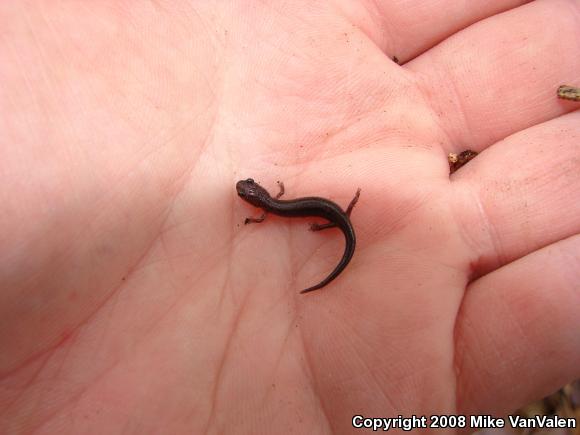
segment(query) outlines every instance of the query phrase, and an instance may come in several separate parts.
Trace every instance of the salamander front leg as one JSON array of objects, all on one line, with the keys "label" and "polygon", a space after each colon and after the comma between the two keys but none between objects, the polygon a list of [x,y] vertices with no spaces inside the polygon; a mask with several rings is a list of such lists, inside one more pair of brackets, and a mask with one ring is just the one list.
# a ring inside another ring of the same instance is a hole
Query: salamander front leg
[{"label": "salamander front leg", "polygon": [[278,184],[280,188],[280,192],[277,194],[275,198],[278,199],[285,193],[285,190],[283,182],[279,181],[277,181],[277,185]]},{"label": "salamander front leg", "polygon": [[256,218],[249,217],[245,219],[244,224],[255,223],[260,223],[264,221],[266,216],[266,213],[263,213],[260,217]]},{"label": "salamander front leg", "polygon": [[[267,213],[265,211],[260,217],[256,218],[249,217],[245,219],[244,224],[255,223],[260,223],[264,221],[266,217]],[[278,194],[277,194],[275,198],[278,199],[285,193],[285,190],[283,182],[279,181],[277,181],[278,186],[279,184],[280,190]]]}]

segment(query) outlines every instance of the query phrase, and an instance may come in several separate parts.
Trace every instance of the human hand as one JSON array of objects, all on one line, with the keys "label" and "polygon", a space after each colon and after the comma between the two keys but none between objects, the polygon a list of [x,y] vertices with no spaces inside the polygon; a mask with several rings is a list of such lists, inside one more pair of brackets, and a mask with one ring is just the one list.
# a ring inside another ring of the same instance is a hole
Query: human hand
[{"label": "human hand", "polygon": [[[7,3],[0,13],[0,57],[3,212],[0,243],[0,353],[2,432],[114,433],[289,432],[350,432],[352,415],[381,416],[508,412],[580,375],[579,307],[580,195],[577,104],[555,99],[557,85],[579,80],[578,35],[576,2],[487,2],[467,7],[456,2],[400,3],[341,2],[238,5],[215,2],[156,4],[36,4]],[[242,226],[244,216],[257,212],[235,196],[234,181],[251,176],[273,190],[277,179],[285,181],[288,198],[310,195],[327,196],[345,207],[358,186],[363,190],[352,217],[359,243],[349,267],[328,287],[304,296],[297,292],[323,278],[339,259],[344,239],[336,232],[309,233],[307,221],[272,217],[259,226]],[[482,154],[449,178],[446,154],[470,148]]]}]

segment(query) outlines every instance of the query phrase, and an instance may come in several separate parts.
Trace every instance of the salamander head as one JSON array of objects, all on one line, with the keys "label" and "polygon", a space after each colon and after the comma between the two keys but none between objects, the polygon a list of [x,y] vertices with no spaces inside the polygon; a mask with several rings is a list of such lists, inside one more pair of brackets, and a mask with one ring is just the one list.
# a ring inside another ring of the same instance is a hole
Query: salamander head
[{"label": "salamander head", "polygon": [[238,195],[244,200],[249,203],[257,207],[262,207],[264,200],[270,198],[269,193],[252,179],[249,178],[245,180],[241,180],[236,183],[236,187]]}]

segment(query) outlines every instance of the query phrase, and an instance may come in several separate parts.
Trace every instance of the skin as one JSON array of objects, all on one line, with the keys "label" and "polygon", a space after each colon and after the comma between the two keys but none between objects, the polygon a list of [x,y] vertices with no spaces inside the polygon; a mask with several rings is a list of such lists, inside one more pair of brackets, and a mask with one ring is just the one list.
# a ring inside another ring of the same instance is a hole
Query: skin
[{"label": "skin", "polygon": [[[382,416],[441,413],[506,413],[580,376],[580,146],[580,116],[576,102],[556,98],[558,84],[577,85],[580,57],[561,54],[580,52],[580,5],[578,1],[496,2],[380,2],[339,0],[332,2],[152,2],[2,2],[0,9],[0,350],[0,433],[352,433],[351,415]],[[332,288],[304,297],[295,291],[321,279],[344,245],[331,231],[314,237],[299,220],[273,216],[260,228],[242,226],[248,211],[231,187],[248,174],[260,174],[260,182],[271,187],[280,178],[296,196],[324,195],[346,205],[359,185],[363,192],[353,215],[357,232],[357,254]],[[450,177],[446,155],[466,149],[481,153]]]}]

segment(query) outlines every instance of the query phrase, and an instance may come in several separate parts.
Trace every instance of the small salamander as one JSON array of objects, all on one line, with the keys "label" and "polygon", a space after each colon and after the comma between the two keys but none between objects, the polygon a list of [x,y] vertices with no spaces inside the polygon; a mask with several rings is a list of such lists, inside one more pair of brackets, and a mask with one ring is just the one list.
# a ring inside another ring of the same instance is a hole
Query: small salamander
[{"label": "small salamander", "polygon": [[350,213],[360,197],[360,187],[345,212],[337,204],[327,199],[316,197],[308,197],[286,200],[279,199],[284,193],[284,184],[279,181],[280,191],[274,198],[261,186],[251,179],[237,181],[236,187],[238,195],[245,201],[265,211],[259,218],[245,218],[245,224],[263,222],[268,212],[285,217],[322,217],[330,222],[325,224],[311,224],[310,229],[314,231],[337,227],[343,232],[346,241],[344,255],[333,271],[323,280],[318,284],[300,291],[306,293],[322,288],[332,281],[343,271],[350,261],[354,253],[356,242],[355,232],[350,221]]}]

